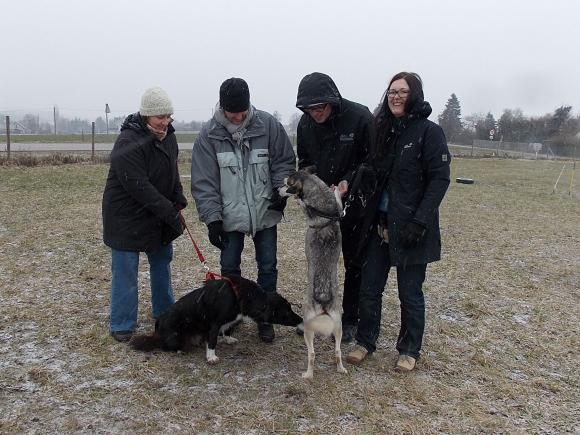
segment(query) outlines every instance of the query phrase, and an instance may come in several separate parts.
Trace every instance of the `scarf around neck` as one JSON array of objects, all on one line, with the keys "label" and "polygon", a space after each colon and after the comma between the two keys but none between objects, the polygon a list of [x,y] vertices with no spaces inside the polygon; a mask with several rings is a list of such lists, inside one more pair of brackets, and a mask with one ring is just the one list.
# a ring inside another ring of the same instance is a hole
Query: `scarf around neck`
[{"label": "scarf around neck", "polygon": [[218,101],[214,113],[214,119],[221,125],[231,134],[232,138],[237,144],[241,144],[243,138],[249,124],[254,114],[254,107],[250,104],[247,115],[245,119],[242,123],[238,125],[234,124],[227,119],[223,110],[220,106]]},{"label": "scarf around neck", "polygon": [[149,130],[159,141],[163,141],[164,139],[167,135],[168,129],[166,128],[162,130],[159,130],[154,128],[149,124],[147,123],[146,125]]}]

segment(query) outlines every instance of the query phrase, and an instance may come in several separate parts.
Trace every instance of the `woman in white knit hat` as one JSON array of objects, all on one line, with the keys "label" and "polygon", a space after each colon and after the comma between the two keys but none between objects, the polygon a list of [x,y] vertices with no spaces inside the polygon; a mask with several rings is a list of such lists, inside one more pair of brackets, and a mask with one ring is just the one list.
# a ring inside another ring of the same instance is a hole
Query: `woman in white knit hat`
[{"label": "woman in white knit hat", "polygon": [[157,87],[146,90],[142,98],[139,112],[129,115],[124,122],[110,156],[110,168],[103,196],[102,206],[104,243],[112,250],[112,273],[110,311],[110,333],[118,341],[128,341],[137,327],[138,309],[138,275],[139,253],[145,252],[149,261],[152,299],[152,313],[155,318],[161,315],[174,301],[171,282],[170,263],[172,259],[172,241],[183,233],[179,211],[187,206],[178,171],[178,148],[171,117],[173,110],[171,101],[163,89]]}]

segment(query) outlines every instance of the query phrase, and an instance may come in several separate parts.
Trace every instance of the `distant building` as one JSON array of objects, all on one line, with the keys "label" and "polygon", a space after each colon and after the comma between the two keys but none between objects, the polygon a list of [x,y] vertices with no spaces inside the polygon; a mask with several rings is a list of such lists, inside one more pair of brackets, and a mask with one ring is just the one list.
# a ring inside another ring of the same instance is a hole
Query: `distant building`
[{"label": "distant building", "polygon": [[[24,134],[31,133],[25,127],[25,126],[18,121],[13,121],[11,118],[10,123],[10,134]],[[2,116],[2,119],[0,119],[0,134],[6,135],[6,129],[5,116]]]}]

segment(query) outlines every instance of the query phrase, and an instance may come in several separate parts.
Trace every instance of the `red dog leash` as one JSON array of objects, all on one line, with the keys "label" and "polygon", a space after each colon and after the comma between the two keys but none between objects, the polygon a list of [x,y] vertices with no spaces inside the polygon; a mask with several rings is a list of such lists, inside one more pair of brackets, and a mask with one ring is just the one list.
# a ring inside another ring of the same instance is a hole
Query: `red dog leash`
[{"label": "red dog leash", "polygon": [[207,281],[220,279],[224,280],[230,284],[235,294],[238,299],[240,298],[240,290],[239,286],[234,283],[231,279],[210,271],[202,252],[193,238],[191,233],[186,223],[181,211],[179,211],[180,220],[183,226],[186,230],[192,243],[197,255],[200,262],[205,271],[205,280]]}]

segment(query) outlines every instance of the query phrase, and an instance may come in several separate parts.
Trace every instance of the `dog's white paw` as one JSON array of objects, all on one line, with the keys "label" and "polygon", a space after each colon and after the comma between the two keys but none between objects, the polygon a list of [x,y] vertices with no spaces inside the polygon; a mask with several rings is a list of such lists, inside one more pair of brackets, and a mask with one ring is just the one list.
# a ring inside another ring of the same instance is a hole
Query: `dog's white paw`
[{"label": "dog's white paw", "polygon": [[230,336],[220,336],[219,341],[219,342],[223,342],[227,344],[234,344],[238,342],[238,339],[235,338]]},{"label": "dog's white paw", "polygon": [[219,359],[220,358],[215,355],[211,356],[208,356],[207,359],[208,364],[213,365],[218,363]]},{"label": "dog's white paw", "polygon": [[311,370],[307,370],[306,372],[302,373],[302,378],[305,379],[312,379],[313,377],[313,371]]},{"label": "dog's white paw", "polygon": [[338,365],[340,366],[337,366],[337,371],[338,373],[342,373],[344,374],[348,373],[347,369],[342,365]]},{"label": "dog's white paw", "polygon": [[217,363],[219,360],[219,359],[215,353],[215,349],[211,349],[207,348],[206,351],[206,359],[208,363],[212,365]]}]

